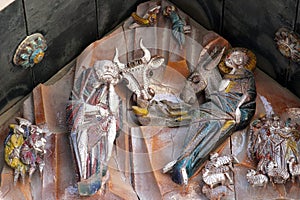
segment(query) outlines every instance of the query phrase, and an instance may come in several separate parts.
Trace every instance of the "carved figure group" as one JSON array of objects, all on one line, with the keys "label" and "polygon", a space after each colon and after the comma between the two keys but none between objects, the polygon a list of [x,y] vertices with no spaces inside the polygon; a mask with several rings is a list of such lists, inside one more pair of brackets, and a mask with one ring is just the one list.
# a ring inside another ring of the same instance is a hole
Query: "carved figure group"
[{"label": "carved figure group", "polygon": [[[150,52],[144,45],[141,39],[139,45],[144,54],[142,58],[134,60],[128,63],[122,63],[119,58],[119,53],[117,48],[113,59],[96,61],[94,67],[84,70],[76,80],[67,110],[71,141],[79,171],[80,179],[78,183],[79,194],[83,196],[92,195],[102,188],[108,178],[108,162],[111,156],[113,144],[121,129],[122,124],[120,99],[114,88],[123,80],[126,80],[127,88],[133,92],[135,103],[132,109],[142,125],[149,125],[149,121],[158,123],[150,125],[164,125],[169,127],[192,126],[192,132],[187,135],[183,149],[179,157],[166,165],[163,170],[164,173],[171,173],[172,180],[179,184],[188,184],[189,178],[195,174],[211,153],[235,131],[245,128],[249,123],[255,111],[256,88],[253,73],[256,62],[255,56],[249,50],[241,48],[233,48],[224,54],[226,48],[221,48],[214,52],[213,59],[207,61],[204,66],[202,61],[186,80],[183,92],[176,97],[176,101],[170,101],[166,99],[155,99],[156,92],[150,84],[154,70],[163,65],[164,58],[157,56],[151,56]],[[236,161],[233,156],[223,156],[213,155],[211,159],[211,166],[206,168],[203,172],[203,179],[210,189],[204,189],[207,194],[224,194],[223,182],[228,180],[233,183],[229,174],[231,164]],[[173,35],[181,47],[185,44],[185,34],[190,32],[190,27],[179,15],[177,9],[173,6],[166,6],[162,13],[171,20]],[[129,28],[136,28],[140,26],[147,26],[155,24],[161,5],[156,5],[147,10],[146,14],[142,17],[133,12],[132,17],[136,21]],[[196,108],[192,106],[197,99],[196,94],[202,90],[206,100]],[[222,71],[219,64],[220,60],[227,71]],[[210,47],[205,47],[200,54],[205,54]],[[220,188],[218,193],[216,185]],[[191,96],[187,91],[194,94]]]},{"label": "carved figure group", "polygon": [[[157,55],[153,57],[141,39],[138,44],[144,56],[126,63],[121,63],[119,52],[116,48],[114,57],[110,60],[96,60],[90,68],[80,70],[80,74],[76,74],[74,84],[67,107],[67,122],[70,135],[70,140],[79,176],[78,185],[78,191],[80,196],[90,196],[104,188],[109,178],[108,164],[112,154],[116,138],[121,134],[123,122],[122,103],[116,88],[121,82],[126,84],[127,88],[133,93],[134,105],[132,109],[141,125],[157,125],[175,128],[182,126],[191,126],[191,131],[186,136],[182,150],[177,158],[166,164],[161,172],[170,173],[173,181],[178,184],[187,185],[191,177],[197,173],[202,165],[210,157],[209,161],[205,164],[202,173],[203,186],[201,191],[210,199],[219,199],[233,190],[230,186],[233,182],[232,178],[233,170],[232,165],[239,162],[235,156],[231,155],[221,156],[217,153],[211,154],[222,143],[236,131],[246,128],[254,115],[256,107],[256,88],[253,72],[256,66],[256,58],[252,52],[244,48],[237,48],[225,49],[224,45],[218,48],[211,43],[204,47],[200,53],[198,65],[193,72],[187,67],[188,74],[182,90],[174,102],[167,99],[155,99],[156,92],[151,85],[153,71],[164,65],[165,58]],[[300,176],[299,145],[300,134],[291,120],[281,121],[276,115],[271,118],[263,117],[252,122],[250,126],[250,136],[248,152],[248,156],[257,162],[257,169],[249,169],[246,178],[251,186],[265,186],[269,182],[276,184],[283,184],[290,180],[294,181]],[[46,141],[44,131],[24,118],[17,118],[18,124],[10,125],[10,132],[5,141],[5,162],[14,169],[14,184],[21,176],[24,183],[26,172],[30,177],[38,168],[41,174],[45,165]],[[172,30],[172,35],[182,50],[186,42],[186,34],[191,33],[191,28],[174,5],[169,5],[163,8],[159,2],[147,9],[144,15],[138,15],[135,11],[131,16],[134,21],[128,28],[132,29],[142,27],[154,26],[158,21],[160,12],[167,19]],[[21,65],[27,68],[39,63],[43,58],[47,46],[43,37],[37,35],[26,48],[21,44],[14,59],[15,64]],[[280,29],[276,34],[277,46],[282,54],[296,62],[300,61],[299,51],[300,47],[298,35],[286,29]],[[196,95],[201,92],[204,100],[195,107],[198,99]],[[203,54],[208,54],[209,59],[202,61]],[[186,59],[184,55],[173,55]],[[213,52],[207,51],[214,48]],[[190,64],[184,60],[186,65]],[[125,40],[130,39],[125,36]]]},{"label": "carved figure group", "polygon": [[[194,92],[199,92],[199,88],[195,87],[201,85],[201,90],[205,90],[206,101],[197,108],[191,106],[191,102],[186,99],[187,95],[179,95],[184,98],[176,103],[166,100],[153,100],[156,93],[150,85],[150,80],[152,76],[152,72],[163,64],[164,58],[157,56],[151,56],[150,52],[140,39],[140,47],[144,54],[143,57],[125,64],[120,62],[117,48],[113,61],[106,60],[96,61],[93,68],[89,68],[83,71],[76,81],[72,92],[70,104],[67,109],[71,140],[80,176],[78,187],[79,194],[83,196],[92,195],[102,188],[108,179],[109,174],[107,168],[108,162],[111,156],[114,141],[121,129],[122,124],[119,97],[114,88],[122,80],[126,80],[127,88],[133,92],[136,98],[136,106],[132,106],[142,125],[148,125],[149,118],[153,123],[152,118],[162,119],[166,126],[175,127],[189,125],[193,126],[193,132],[188,134],[182,152],[177,159],[167,164],[163,170],[164,174],[170,171],[173,181],[179,184],[188,184],[188,179],[195,174],[211,153],[235,131],[245,128],[249,123],[255,111],[255,105],[256,91],[254,77],[251,71],[255,68],[255,58],[248,49],[238,48],[232,48],[225,56],[222,48],[208,65],[200,65],[185,83],[192,83]],[[228,163],[234,162],[231,157],[222,157],[217,159],[214,166],[217,170],[214,175],[204,172],[203,177],[209,185],[213,185],[213,180],[218,179],[221,183],[223,178],[231,180],[225,171],[229,169]],[[221,60],[230,72],[222,74],[219,70],[218,64]]]},{"label": "carved figure group", "polygon": [[[187,34],[191,32],[191,26],[187,25],[186,21],[179,15],[176,7],[174,6],[166,6],[163,10],[163,15],[171,20],[172,26],[171,28],[173,37],[176,39],[181,49],[185,42],[185,34]],[[142,17],[140,16],[135,12],[132,13],[131,16],[135,22],[129,26],[130,29],[139,28],[137,27],[144,26],[152,26],[157,23],[157,16],[160,12],[161,6],[159,5],[154,5],[149,8]]]},{"label": "carved figure group", "polygon": [[[292,123],[290,119],[286,121],[281,121],[278,116],[274,116],[270,118],[264,117],[254,120],[251,124],[249,133],[250,137],[248,151],[248,157],[257,162],[257,168],[255,174],[252,171],[252,175],[257,175],[261,174],[267,176],[269,180],[272,184],[283,184],[292,179],[293,183],[296,177],[300,175],[299,160],[299,152],[298,148],[299,138],[299,132],[296,128],[296,124]],[[250,184],[255,185],[261,185],[254,182],[249,182]]]},{"label": "carved figure group", "polygon": [[233,181],[229,173],[233,173],[233,169],[231,165],[235,163],[239,163],[236,157],[232,155],[229,155],[219,156],[218,152],[210,155],[210,159],[205,165],[204,169],[202,170],[202,174],[203,180],[205,184],[202,188],[202,191],[208,198],[213,199],[217,199],[228,194],[229,193],[228,189],[231,190],[233,189],[229,186],[229,184],[233,184]]},{"label": "carved figure group", "polygon": [[30,179],[32,175],[37,169],[39,169],[41,176],[45,163],[44,159],[46,151],[45,148],[46,144],[45,133],[38,126],[34,125],[29,121],[23,118],[16,117],[18,124],[10,124],[10,131],[5,141],[5,149],[4,147],[5,155],[4,157],[6,162],[10,167],[14,169],[14,183],[16,184],[20,175],[21,175],[23,183],[25,182],[25,176],[28,171]]},{"label": "carved figure group", "polygon": [[[124,64],[119,61],[117,48],[113,61],[105,60],[100,60],[95,62],[94,66],[83,71],[75,83],[70,99],[70,103],[67,108],[68,120],[71,141],[80,175],[80,180],[78,183],[78,190],[80,195],[87,196],[94,194],[105,185],[109,175],[107,169],[108,162],[110,158],[115,140],[121,129],[121,103],[118,95],[115,90],[115,85],[119,83],[122,79],[127,79],[127,86],[137,97],[137,102],[146,102],[153,97],[149,85],[149,81],[151,70],[160,66],[163,62],[163,58],[155,56],[151,57],[150,51],[144,47],[142,40],[140,40],[140,47],[144,53],[143,57],[128,63]],[[143,106],[143,103],[138,104]]]}]

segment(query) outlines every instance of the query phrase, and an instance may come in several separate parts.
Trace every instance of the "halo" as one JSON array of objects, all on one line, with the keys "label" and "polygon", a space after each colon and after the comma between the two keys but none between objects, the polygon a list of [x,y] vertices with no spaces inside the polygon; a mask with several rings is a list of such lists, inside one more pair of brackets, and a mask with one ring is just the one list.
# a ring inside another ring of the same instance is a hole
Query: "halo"
[{"label": "halo", "polygon": [[253,72],[255,70],[256,66],[256,57],[254,53],[248,49],[239,47],[235,47],[228,50],[227,51],[222,58],[218,66],[219,69],[222,74],[226,74],[230,72],[232,69],[226,66],[225,61],[226,57],[234,52],[239,51],[245,52],[248,57],[248,59],[244,67],[245,68]]}]

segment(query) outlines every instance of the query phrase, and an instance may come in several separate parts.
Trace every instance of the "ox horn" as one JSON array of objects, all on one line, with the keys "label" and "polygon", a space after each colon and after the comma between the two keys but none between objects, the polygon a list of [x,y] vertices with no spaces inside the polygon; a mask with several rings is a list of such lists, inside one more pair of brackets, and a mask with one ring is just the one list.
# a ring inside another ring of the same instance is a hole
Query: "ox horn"
[{"label": "ox horn", "polygon": [[116,64],[118,64],[116,65],[122,69],[125,68],[125,64],[121,63],[119,60],[119,53],[117,48],[115,48],[115,55],[113,59],[113,62]]},{"label": "ox horn", "polygon": [[151,54],[149,50],[143,45],[143,41],[144,40],[140,39],[140,46],[144,53],[144,55],[142,59],[143,61],[146,60],[144,61],[149,62],[151,58]]}]

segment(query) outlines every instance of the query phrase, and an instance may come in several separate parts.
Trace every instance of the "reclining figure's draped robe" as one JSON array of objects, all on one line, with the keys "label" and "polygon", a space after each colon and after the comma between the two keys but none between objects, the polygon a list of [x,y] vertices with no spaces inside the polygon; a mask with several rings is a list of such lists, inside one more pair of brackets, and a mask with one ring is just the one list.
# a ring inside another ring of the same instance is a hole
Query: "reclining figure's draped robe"
[{"label": "reclining figure's draped robe", "polygon": [[[190,177],[196,173],[201,165],[208,157],[210,152],[214,150],[230,136],[233,132],[245,128],[250,122],[255,112],[256,105],[255,101],[256,97],[256,90],[254,77],[252,72],[240,67],[234,74],[225,74],[223,81],[228,80],[229,84],[224,90],[211,92],[208,97],[209,101],[199,106],[199,109],[192,110],[191,113],[195,118],[194,122],[192,122],[190,135],[186,139],[186,144],[183,151],[172,168],[172,178],[176,183],[183,184],[183,179],[181,171],[184,167],[187,173],[187,176]],[[236,111],[238,107],[240,111],[240,120],[236,121]]]}]

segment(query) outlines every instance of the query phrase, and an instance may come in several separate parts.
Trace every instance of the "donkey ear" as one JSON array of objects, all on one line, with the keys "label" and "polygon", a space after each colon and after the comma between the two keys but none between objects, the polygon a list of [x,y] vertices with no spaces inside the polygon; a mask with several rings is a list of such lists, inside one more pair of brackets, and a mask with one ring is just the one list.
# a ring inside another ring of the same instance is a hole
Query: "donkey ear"
[{"label": "donkey ear", "polygon": [[164,62],[164,58],[159,56],[155,56],[157,57],[153,57],[150,61],[149,63],[151,67],[155,69],[161,66]]}]

